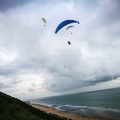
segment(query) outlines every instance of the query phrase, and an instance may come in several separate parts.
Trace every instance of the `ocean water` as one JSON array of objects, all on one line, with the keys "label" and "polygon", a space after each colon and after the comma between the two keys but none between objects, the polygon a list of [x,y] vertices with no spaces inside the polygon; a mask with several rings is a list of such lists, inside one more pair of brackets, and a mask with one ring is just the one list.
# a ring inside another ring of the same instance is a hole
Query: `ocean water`
[{"label": "ocean water", "polygon": [[41,99],[36,99],[32,100],[32,102],[40,104],[42,104],[50,106],[62,111],[67,111],[76,113],[81,115],[82,116],[98,116],[102,117],[109,118],[116,120],[120,120],[120,88],[116,88],[112,89],[104,90],[91,92],[79,93],[75,94],[52,97]]}]

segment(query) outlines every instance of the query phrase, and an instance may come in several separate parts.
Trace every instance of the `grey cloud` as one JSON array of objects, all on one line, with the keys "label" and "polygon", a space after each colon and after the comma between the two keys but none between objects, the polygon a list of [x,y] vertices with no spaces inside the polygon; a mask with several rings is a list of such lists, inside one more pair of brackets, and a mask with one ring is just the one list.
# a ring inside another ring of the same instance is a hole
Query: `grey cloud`
[{"label": "grey cloud", "polygon": [[4,88],[5,87],[4,83],[1,82],[0,84],[0,88]]},{"label": "grey cloud", "polygon": [[4,81],[2,82],[0,82],[0,89],[10,88],[12,86],[8,83],[4,83]]},{"label": "grey cloud", "polygon": [[29,88],[28,91],[30,92],[34,92],[34,89],[33,88]]},{"label": "grey cloud", "polygon": [[8,68],[4,67],[1,67],[0,70],[0,75],[6,75],[4,76],[15,73],[16,71],[16,69],[9,67],[11,68],[7,67]]},{"label": "grey cloud", "polygon": [[14,84],[18,84],[22,82],[23,81],[18,78],[17,77],[13,78],[13,79],[11,83]]},{"label": "grey cloud", "polygon": [[0,11],[5,12],[10,9],[20,6],[21,6],[27,3],[33,1],[31,0],[0,0]]},{"label": "grey cloud", "polygon": [[37,86],[33,83],[30,84],[34,87]]},{"label": "grey cloud", "polygon": [[[46,67],[48,71],[48,75],[49,73],[51,77],[47,78],[44,82],[45,88],[46,88],[52,91],[64,91],[72,89],[80,88],[86,86],[94,85],[98,83],[103,82],[109,81],[116,78],[120,76],[120,74],[116,74],[118,73],[115,71],[114,72],[116,73],[112,73],[109,71],[111,71],[109,67],[107,68],[104,66],[102,65],[101,67],[100,63],[95,64],[97,65],[92,66],[89,64],[93,64],[87,60],[85,61],[82,60],[82,54],[76,53],[76,51],[72,53],[70,50],[68,53],[61,53],[61,55],[56,57],[54,57],[51,61],[53,60],[54,65],[50,64],[52,63],[49,64],[53,66],[46,66]],[[55,64],[54,60],[55,61],[57,62]],[[53,59],[55,58],[55,60]],[[117,72],[119,73],[119,71]],[[63,56],[65,57],[62,57]],[[91,68],[92,67],[94,68]]]},{"label": "grey cloud", "polygon": [[[100,28],[98,29],[102,28],[107,31],[107,30],[109,31],[111,30],[113,35],[114,32],[118,32],[118,30],[116,31],[114,30],[114,26],[118,24],[119,26],[120,16],[118,11],[120,11],[120,2],[119,0],[115,0],[114,2],[111,0],[105,4],[101,5],[101,8],[98,14],[96,12],[96,17],[97,15],[96,20],[96,24],[95,24],[96,26],[94,27]],[[108,28],[110,29],[107,29]]]}]

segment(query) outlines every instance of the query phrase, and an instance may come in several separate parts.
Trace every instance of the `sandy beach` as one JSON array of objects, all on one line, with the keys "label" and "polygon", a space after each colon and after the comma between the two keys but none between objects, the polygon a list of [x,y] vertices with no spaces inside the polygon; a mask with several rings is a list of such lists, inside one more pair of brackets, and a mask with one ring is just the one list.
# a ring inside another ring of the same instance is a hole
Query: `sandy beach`
[{"label": "sandy beach", "polygon": [[29,104],[32,106],[35,108],[36,108],[49,114],[58,115],[56,116],[67,118],[65,119],[72,120],[108,120],[108,119],[95,116],[93,117],[80,116],[80,115],[73,113],[60,111],[54,108],[43,105],[37,104]]}]

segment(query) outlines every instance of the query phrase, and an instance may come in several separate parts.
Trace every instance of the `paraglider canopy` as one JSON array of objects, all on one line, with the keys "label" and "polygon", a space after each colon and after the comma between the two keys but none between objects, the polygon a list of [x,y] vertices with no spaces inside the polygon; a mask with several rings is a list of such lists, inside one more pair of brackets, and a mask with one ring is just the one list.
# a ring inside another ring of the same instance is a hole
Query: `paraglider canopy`
[{"label": "paraglider canopy", "polygon": [[69,24],[74,23],[78,23],[79,25],[79,21],[73,20],[65,20],[61,22],[57,27],[55,31],[56,34],[60,29]]},{"label": "paraglider canopy", "polygon": [[[41,18],[41,19],[45,24],[46,22],[45,18]],[[45,26],[45,25],[44,24],[44,26]]]},{"label": "paraglider canopy", "polygon": [[45,18],[41,18],[41,19],[45,24],[46,22]]},{"label": "paraglider canopy", "polygon": [[69,26],[65,29],[67,30],[72,27],[75,27],[72,25]]}]

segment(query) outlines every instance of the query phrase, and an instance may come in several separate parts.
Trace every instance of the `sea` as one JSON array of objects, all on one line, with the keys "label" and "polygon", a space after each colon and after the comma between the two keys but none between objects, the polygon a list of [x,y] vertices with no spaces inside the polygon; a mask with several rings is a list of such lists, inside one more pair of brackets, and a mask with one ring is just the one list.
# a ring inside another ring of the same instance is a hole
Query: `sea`
[{"label": "sea", "polygon": [[56,108],[57,109],[61,111],[72,112],[78,114],[80,114],[82,116],[97,116],[106,118],[116,120],[120,120],[120,88],[113,88],[115,89],[111,89],[96,91],[88,92],[73,94],[59,96],[55,96],[46,98],[39,98],[32,100],[30,100],[34,103],[41,104]]}]

